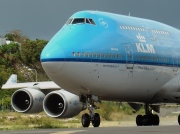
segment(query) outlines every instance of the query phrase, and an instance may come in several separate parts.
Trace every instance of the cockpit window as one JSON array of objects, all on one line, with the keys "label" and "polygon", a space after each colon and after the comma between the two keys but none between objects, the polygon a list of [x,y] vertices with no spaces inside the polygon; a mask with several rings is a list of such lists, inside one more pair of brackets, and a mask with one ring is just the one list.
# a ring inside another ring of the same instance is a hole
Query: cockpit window
[{"label": "cockpit window", "polygon": [[90,19],[86,19],[86,23],[92,24],[91,23],[89,20]]},{"label": "cockpit window", "polygon": [[91,23],[91,24],[95,25],[95,23],[92,19],[88,19]]},{"label": "cockpit window", "polygon": [[94,19],[86,18],[71,18],[66,22],[67,26],[69,24],[85,24],[86,23],[87,24],[91,24],[96,25],[94,21],[92,20]]},{"label": "cockpit window", "polygon": [[69,20],[65,23],[67,24],[71,24],[71,23],[73,19],[71,18],[72,19],[67,19]]},{"label": "cockpit window", "polygon": [[72,24],[85,23],[85,19],[83,18],[74,18],[74,21],[73,19]]}]

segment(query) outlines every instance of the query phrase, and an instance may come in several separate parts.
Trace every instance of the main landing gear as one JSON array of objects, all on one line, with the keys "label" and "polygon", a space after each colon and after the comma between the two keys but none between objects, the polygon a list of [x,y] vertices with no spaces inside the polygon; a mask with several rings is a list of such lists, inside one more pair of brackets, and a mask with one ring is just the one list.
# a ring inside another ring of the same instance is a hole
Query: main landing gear
[{"label": "main landing gear", "polygon": [[[149,110],[149,105],[147,104],[145,104],[145,115],[141,116],[143,115],[138,115],[136,118],[136,122],[137,126],[152,126],[157,125],[155,126],[159,125],[160,120],[159,122],[159,116],[155,114],[156,115],[152,114],[152,110],[153,109]],[[180,119],[179,117],[178,119]]]},{"label": "main landing gear", "polygon": [[96,109],[100,109],[93,103],[95,102],[99,102],[98,97],[96,96],[90,95],[92,96],[87,96],[87,98],[85,99],[87,102],[87,107],[89,111],[89,114],[86,113],[82,115],[81,122],[82,122],[82,126],[85,127],[89,127],[91,121],[93,123],[91,124],[95,127],[99,127],[100,123],[100,115],[98,113],[94,113],[95,108]]}]

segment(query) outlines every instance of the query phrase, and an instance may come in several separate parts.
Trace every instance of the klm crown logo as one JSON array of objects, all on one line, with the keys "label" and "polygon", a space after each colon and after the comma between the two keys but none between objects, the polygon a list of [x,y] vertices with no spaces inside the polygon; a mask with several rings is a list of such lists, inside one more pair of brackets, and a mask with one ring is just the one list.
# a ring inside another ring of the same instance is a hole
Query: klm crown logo
[{"label": "klm crown logo", "polygon": [[136,35],[137,39],[141,42],[146,42],[146,40],[144,36],[141,36],[138,32],[138,35]]}]

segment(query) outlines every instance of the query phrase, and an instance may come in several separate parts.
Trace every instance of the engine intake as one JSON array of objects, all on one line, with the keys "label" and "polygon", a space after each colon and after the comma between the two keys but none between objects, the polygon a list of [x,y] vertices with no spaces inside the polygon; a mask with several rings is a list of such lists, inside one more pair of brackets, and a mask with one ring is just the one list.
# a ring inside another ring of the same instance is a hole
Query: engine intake
[{"label": "engine intake", "polygon": [[43,102],[43,106],[45,113],[51,117],[58,118],[69,118],[73,117],[77,115],[83,110],[86,108],[84,104],[83,103],[79,101],[79,96],[73,94],[64,90],[60,90],[58,91],[54,91],[50,93],[47,95],[46,96]]},{"label": "engine intake", "polygon": [[25,113],[38,113],[42,111],[43,111],[43,100],[45,96],[44,93],[39,90],[31,88],[23,88],[25,89],[20,89],[14,92],[11,98],[11,103],[14,110],[18,112]]}]

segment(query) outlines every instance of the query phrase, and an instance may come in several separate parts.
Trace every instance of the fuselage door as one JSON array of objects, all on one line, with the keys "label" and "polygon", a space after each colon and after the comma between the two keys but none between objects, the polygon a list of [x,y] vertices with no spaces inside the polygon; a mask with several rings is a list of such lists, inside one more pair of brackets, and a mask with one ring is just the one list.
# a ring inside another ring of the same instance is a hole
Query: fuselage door
[{"label": "fuselage door", "polygon": [[178,60],[177,55],[175,50],[172,50],[172,54],[173,62],[173,71],[176,72],[178,71]]},{"label": "fuselage door", "polygon": [[126,57],[126,65],[127,69],[133,69],[134,65],[133,54],[132,49],[130,45],[125,45]]}]

